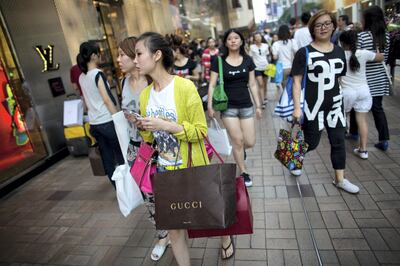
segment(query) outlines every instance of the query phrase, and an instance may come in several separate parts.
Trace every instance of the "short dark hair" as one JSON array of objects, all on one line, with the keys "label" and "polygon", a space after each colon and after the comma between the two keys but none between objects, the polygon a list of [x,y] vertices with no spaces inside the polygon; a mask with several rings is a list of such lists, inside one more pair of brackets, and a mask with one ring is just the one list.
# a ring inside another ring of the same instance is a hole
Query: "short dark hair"
[{"label": "short dark hair", "polygon": [[187,56],[188,51],[189,47],[187,44],[183,43],[183,39],[182,37],[175,34],[167,34],[165,37],[165,38],[168,42],[174,51],[175,51],[178,49],[179,51],[182,55]]},{"label": "short dark hair", "polygon": [[349,25],[349,19],[348,15],[340,15],[339,18],[344,21],[345,21],[346,25]]},{"label": "short dark hair", "polygon": [[308,12],[304,12],[303,14],[302,12],[301,19],[301,20],[304,25],[307,25],[311,17],[311,14]]},{"label": "short dark hair", "polygon": [[144,33],[138,37],[137,42],[143,41],[144,45],[153,54],[160,50],[162,54],[162,64],[167,71],[168,69],[168,71],[173,67],[174,63],[174,58],[172,49],[170,45],[167,41],[161,34],[153,32],[146,32]]},{"label": "short dark hair", "polygon": [[329,15],[333,24],[333,31],[335,31],[337,24],[336,17],[330,12],[328,10],[322,9],[312,16],[310,20],[308,25],[309,31],[313,40],[315,40],[315,37],[314,30],[317,19],[325,15]]},{"label": "short dark hair", "polygon": [[282,43],[287,43],[287,42],[291,37],[290,30],[288,26],[286,25],[281,25],[278,30],[278,36],[279,40],[281,40],[284,42]]},{"label": "short dark hair", "polygon": [[290,17],[289,23],[292,27],[293,26],[296,24],[296,18],[292,17],[291,19]]}]

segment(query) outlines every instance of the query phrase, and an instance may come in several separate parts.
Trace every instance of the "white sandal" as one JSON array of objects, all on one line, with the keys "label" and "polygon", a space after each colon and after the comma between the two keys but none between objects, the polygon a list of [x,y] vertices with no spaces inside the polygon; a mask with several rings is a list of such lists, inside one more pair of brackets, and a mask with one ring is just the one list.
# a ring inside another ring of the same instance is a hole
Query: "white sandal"
[{"label": "white sandal", "polygon": [[154,261],[156,261],[160,260],[164,253],[167,248],[171,243],[169,240],[168,242],[165,246],[157,244],[155,246],[152,251],[151,255],[151,259]]}]

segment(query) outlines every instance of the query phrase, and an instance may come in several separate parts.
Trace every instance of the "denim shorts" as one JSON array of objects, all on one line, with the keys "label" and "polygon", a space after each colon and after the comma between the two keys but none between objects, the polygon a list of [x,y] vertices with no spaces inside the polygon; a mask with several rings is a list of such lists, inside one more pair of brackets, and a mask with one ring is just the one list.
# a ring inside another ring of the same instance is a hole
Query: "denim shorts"
[{"label": "denim shorts", "polygon": [[249,118],[254,117],[254,108],[252,107],[248,107],[244,108],[229,108],[221,113],[221,118],[227,118],[232,117],[241,119],[245,119]]}]

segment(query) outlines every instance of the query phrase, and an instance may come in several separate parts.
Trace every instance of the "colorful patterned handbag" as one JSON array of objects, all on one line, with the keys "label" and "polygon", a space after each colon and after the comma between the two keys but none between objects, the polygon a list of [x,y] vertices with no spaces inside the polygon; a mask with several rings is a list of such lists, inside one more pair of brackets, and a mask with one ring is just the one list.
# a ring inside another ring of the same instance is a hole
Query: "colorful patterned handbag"
[{"label": "colorful patterned handbag", "polygon": [[291,130],[280,129],[278,140],[277,148],[274,155],[276,159],[278,159],[284,166],[290,170],[302,169],[304,156],[307,151],[309,145],[305,142],[303,137],[303,133],[299,127],[295,133],[296,133],[293,138],[294,125],[293,123]]}]

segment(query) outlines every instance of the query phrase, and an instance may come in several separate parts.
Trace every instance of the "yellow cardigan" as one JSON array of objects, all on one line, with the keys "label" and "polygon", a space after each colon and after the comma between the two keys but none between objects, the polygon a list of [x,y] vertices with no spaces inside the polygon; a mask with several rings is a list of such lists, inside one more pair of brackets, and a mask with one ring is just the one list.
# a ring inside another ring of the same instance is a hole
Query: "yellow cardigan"
[{"label": "yellow cardigan", "polygon": [[[206,150],[205,149],[203,137],[207,135],[207,124],[201,99],[193,82],[187,79],[175,75],[174,80],[174,95],[178,121],[176,122],[185,128],[187,134],[187,138],[184,131],[174,134],[180,143],[180,155],[181,153],[183,163],[181,168],[186,168],[188,160],[188,142],[192,142],[192,164],[195,166],[204,165],[209,163]],[[153,84],[151,84],[141,92],[140,99],[140,112],[142,116],[145,116],[150,94]],[[153,134],[149,131],[140,131],[144,141],[149,143],[153,143]],[[196,133],[197,129],[198,136]],[[202,148],[203,154],[201,151]]]}]

